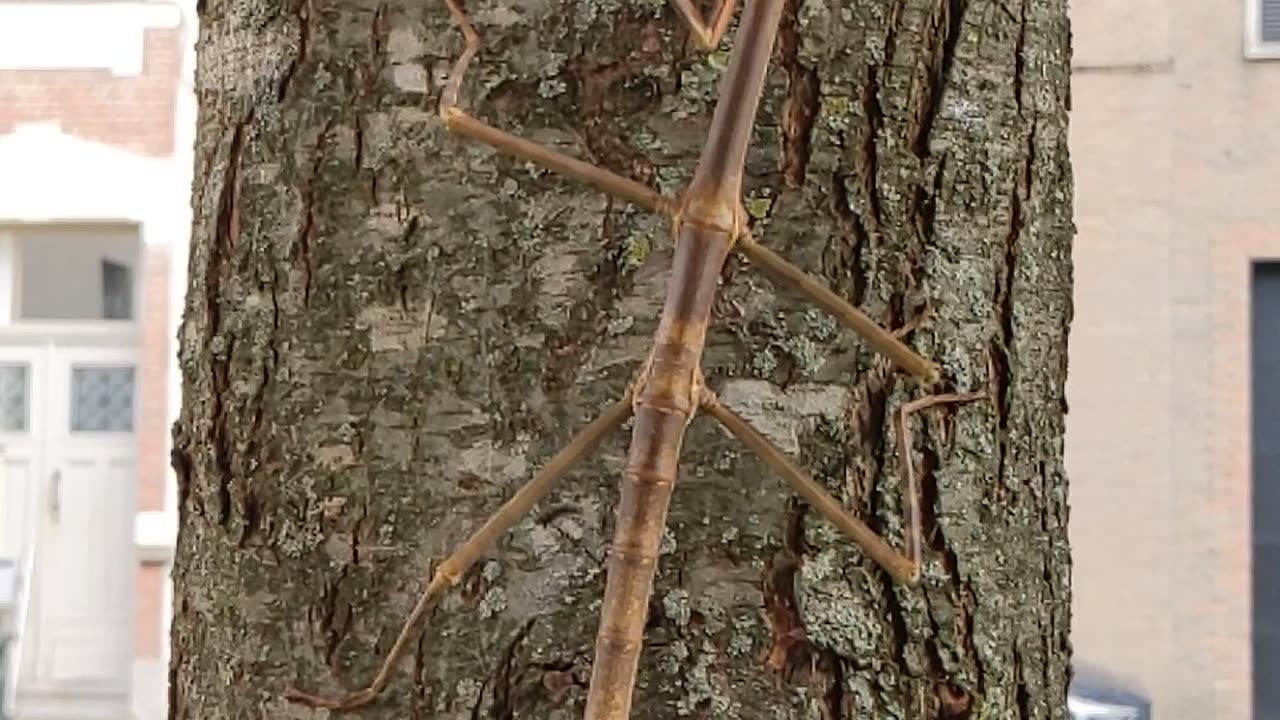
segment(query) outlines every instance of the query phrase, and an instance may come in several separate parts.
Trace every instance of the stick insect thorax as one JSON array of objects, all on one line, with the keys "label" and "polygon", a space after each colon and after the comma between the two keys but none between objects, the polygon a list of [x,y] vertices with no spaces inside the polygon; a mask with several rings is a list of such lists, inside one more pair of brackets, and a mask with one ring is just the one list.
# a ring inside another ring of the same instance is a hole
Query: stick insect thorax
[{"label": "stick insect thorax", "polygon": [[624,473],[585,716],[586,720],[628,720],[644,631],[659,551],[686,429],[698,408],[702,391],[701,357],[722,266],[744,228],[740,200],[746,155],[783,6],[783,0],[750,0],[746,5],[713,116],[710,133],[694,175],[675,216],[677,243],[665,303],[651,352],[632,389],[634,418],[631,444]]}]

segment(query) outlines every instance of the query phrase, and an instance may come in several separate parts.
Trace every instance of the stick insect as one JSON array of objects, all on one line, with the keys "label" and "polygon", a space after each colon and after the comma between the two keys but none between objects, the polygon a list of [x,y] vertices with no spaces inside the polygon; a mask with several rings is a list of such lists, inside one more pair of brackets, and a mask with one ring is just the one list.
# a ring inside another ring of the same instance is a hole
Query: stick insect
[{"label": "stick insect", "polygon": [[[712,416],[790,484],[818,512],[847,535],[898,583],[915,583],[921,564],[921,520],[907,416],[932,405],[973,401],[984,393],[933,394],[904,404],[894,417],[906,486],[908,525],[905,552],[897,552],[740,416],[722,403],[705,384],[700,362],[722,266],[734,250],[836,317],[875,349],[928,388],[940,383],[940,369],[803,271],[762,246],[745,226],[746,214],[741,202],[745,158],[785,0],[748,0],[713,113],[710,130],[692,180],[679,198],[667,197],[645,185],[488,125],[460,108],[458,99],[463,78],[481,43],[459,0],[443,0],[467,41],[440,98],[438,112],[450,131],[589,185],[671,219],[676,243],[665,303],[651,351],[621,399],[593,421],[438,567],[369,686],[342,698],[326,698],[290,688],[286,697],[301,704],[343,712],[368,704],[384,690],[422,620],[488,549],[531,510],[565,473],[629,418],[633,418],[631,445],[623,474],[585,715],[585,720],[625,720],[629,719],[649,599],[685,431],[699,409]],[[722,0],[709,26],[690,0],[671,0],[702,50],[717,48],[735,12],[738,0]]]}]

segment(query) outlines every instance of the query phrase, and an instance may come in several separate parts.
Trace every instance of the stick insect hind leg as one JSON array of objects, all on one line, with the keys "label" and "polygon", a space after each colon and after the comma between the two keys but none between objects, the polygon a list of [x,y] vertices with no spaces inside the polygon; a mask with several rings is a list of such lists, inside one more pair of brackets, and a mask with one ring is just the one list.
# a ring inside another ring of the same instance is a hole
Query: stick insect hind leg
[{"label": "stick insect hind leg", "polygon": [[896,411],[894,421],[901,467],[900,476],[905,479],[904,497],[907,517],[906,547],[903,552],[896,551],[862,521],[851,514],[844,505],[786,456],[784,452],[759,432],[746,420],[723,404],[711,390],[704,389],[700,398],[701,408],[712,416],[777,473],[823,517],[856,543],[867,556],[879,565],[897,582],[910,585],[918,579],[922,564],[923,538],[919,489],[912,458],[912,436],[908,419],[912,414],[938,405],[967,403],[986,397],[984,392],[938,394],[925,396],[905,403]]},{"label": "stick insect hind leg", "polygon": [[528,513],[574,465],[595,449],[608,434],[622,425],[632,413],[632,397],[630,392],[581,431],[533,478],[521,488],[468,539],[437,567],[430,582],[404,623],[392,648],[387,654],[374,680],[365,688],[342,697],[326,697],[291,688],[286,692],[286,699],[303,705],[324,708],[334,711],[346,711],[368,704],[381,693],[389,682],[396,665],[408,649],[420,622],[439,602],[445,592],[454,586],[477,560]]}]

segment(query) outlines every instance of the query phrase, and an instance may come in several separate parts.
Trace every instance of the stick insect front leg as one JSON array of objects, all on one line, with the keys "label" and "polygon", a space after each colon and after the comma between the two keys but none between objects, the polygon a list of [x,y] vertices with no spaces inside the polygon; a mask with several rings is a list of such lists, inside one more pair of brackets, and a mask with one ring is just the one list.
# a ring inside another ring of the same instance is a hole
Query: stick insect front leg
[{"label": "stick insect front leg", "polygon": [[465,542],[437,567],[430,582],[404,623],[395,643],[386,656],[375,678],[366,688],[339,698],[326,697],[291,688],[286,693],[287,699],[306,706],[327,708],[332,711],[350,710],[368,704],[385,689],[398,663],[408,649],[419,623],[438,603],[446,591],[456,585],[475,562],[530,511],[572,467],[594,449],[612,431],[620,426],[632,413],[632,399],[629,391],[626,396],[582,430],[537,475],[521,488]]},{"label": "stick insect front leg", "polygon": [[459,104],[461,86],[469,66],[480,48],[479,36],[458,0],[443,0],[465,39],[465,49],[454,65],[439,103],[438,112],[449,131],[490,146],[503,153],[541,166],[563,176],[591,185],[608,194],[669,217],[674,215],[676,204],[673,200],[642,184],[585,161],[575,158],[489,125],[464,111]]},{"label": "stick insect front leg", "polygon": [[760,243],[748,232],[744,232],[735,248],[769,275],[800,291],[803,295],[861,336],[875,350],[918,379],[926,387],[934,385],[940,379],[940,372],[935,364],[924,359],[903,343],[899,333],[889,331],[820,283],[807,273],[782,258]]},{"label": "stick insect front leg", "polygon": [[939,405],[968,403],[988,397],[983,390],[965,393],[948,393],[929,395],[904,403],[897,411],[895,419],[896,432],[899,445],[899,456],[902,468],[901,475],[906,479],[907,493],[908,523],[910,530],[907,540],[906,555],[919,570],[922,560],[922,546],[924,541],[921,516],[919,488],[915,473],[915,464],[912,458],[913,436],[910,429],[909,419],[911,415]]},{"label": "stick insect front leg", "polygon": [[[463,110],[459,103],[462,84],[471,63],[480,50],[480,38],[459,0],[443,0],[465,39],[465,48],[454,65],[439,102],[438,111],[448,130],[519,159],[531,162],[568,178],[582,182],[616,198],[627,201],[674,220],[681,202],[634,180],[489,125]],[[928,386],[940,377],[936,366],[921,357],[894,335],[825,287],[810,275],[770,251],[743,228],[734,248],[776,278],[796,288],[883,354]],[[690,0],[671,0],[700,46],[709,49],[718,45],[733,18],[738,0],[721,0],[710,26],[705,22]]]},{"label": "stick insect front leg", "polygon": [[691,0],[671,0],[673,4],[689,27],[699,47],[704,50],[711,50],[718,46],[732,19],[737,5],[737,0],[721,0],[714,15],[712,23],[708,25],[694,6]]}]

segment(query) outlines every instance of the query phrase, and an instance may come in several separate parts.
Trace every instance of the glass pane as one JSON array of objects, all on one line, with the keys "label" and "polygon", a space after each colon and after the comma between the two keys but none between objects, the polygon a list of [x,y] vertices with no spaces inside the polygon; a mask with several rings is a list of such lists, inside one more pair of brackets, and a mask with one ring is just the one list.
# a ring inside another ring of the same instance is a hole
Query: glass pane
[{"label": "glass pane", "polygon": [[1261,0],[1260,19],[1262,41],[1267,43],[1280,42],[1280,1],[1274,0]]},{"label": "glass pane", "polygon": [[26,364],[0,364],[0,432],[23,432],[27,430],[28,414],[28,368]]},{"label": "glass pane", "polygon": [[113,320],[133,320],[132,302],[133,286],[130,268],[123,264],[104,259],[102,263],[103,309],[103,318]]},{"label": "glass pane", "polygon": [[134,368],[130,366],[120,367],[77,367],[72,369],[71,428],[72,432],[129,432],[133,430],[134,401]]}]

